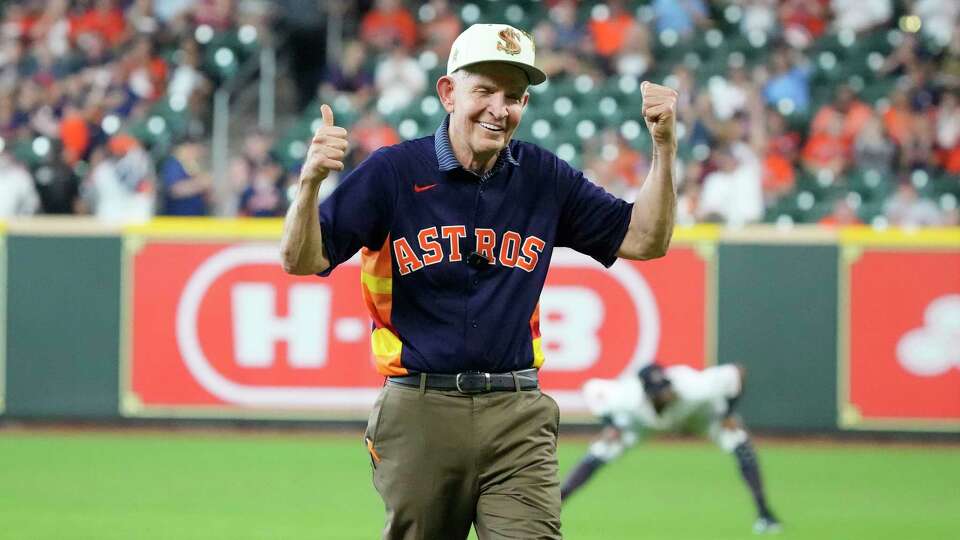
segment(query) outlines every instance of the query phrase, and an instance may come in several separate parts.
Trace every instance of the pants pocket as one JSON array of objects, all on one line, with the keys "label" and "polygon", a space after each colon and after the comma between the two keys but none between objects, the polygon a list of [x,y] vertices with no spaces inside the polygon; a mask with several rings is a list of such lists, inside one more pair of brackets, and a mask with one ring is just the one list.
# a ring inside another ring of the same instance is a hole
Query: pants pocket
[{"label": "pants pocket", "polygon": [[550,409],[552,417],[552,428],[554,434],[557,438],[559,433],[560,415],[560,409],[557,403],[554,398],[545,393],[541,393],[542,396],[545,397],[550,406]]},{"label": "pants pocket", "polygon": [[369,415],[367,425],[363,437],[363,444],[370,457],[372,466],[375,470],[381,459],[376,449],[377,438],[379,430],[380,421],[386,400],[388,389],[385,385],[377,397]]}]

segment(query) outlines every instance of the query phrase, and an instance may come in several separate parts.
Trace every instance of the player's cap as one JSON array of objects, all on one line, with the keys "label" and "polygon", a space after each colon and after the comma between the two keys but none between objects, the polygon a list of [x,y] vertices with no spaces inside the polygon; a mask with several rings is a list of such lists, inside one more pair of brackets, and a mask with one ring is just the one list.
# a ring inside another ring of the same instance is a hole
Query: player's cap
[{"label": "player's cap", "polygon": [[531,85],[538,85],[546,80],[546,74],[535,66],[535,46],[531,35],[506,24],[474,24],[461,33],[453,43],[448,60],[447,73],[449,75],[464,67],[485,62],[501,62],[513,65],[523,70],[527,75]]},{"label": "player's cap", "polygon": [[647,394],[654,394],[672,385],[666,376],[663,369],[659,364],[651,363],[640,370],[638,375],[643,384],[644,390]]}]

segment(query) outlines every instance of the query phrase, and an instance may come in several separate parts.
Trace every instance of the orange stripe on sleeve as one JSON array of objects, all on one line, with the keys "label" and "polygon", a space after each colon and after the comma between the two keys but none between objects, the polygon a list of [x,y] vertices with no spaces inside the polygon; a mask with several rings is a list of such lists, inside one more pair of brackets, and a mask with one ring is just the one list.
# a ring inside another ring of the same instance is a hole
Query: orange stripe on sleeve
[{"label": "orange stripe on sleeve", "polygon": [[392,305],[392,257],[390,248],[391,242],[388,236],[380,250],[363,249],[361,253],[361,288],[364,303],[376,327],[371,334],[371,348],[378,373],[385,376],[404,375],[409,371],[401,365],[402,343],[391,323]]},{"label": "orange stripe on sleeve", "polygon": [[392,295],[392,270],[390,250],[390,239],[388,235],[382,248],[378,251],[363,248],[361,255],[361,288],[364,302],[371,317],[378,328],[391,327]]},{"label": "orange stripe on sleeve", "polygon": [[530,319],[530,326],[532,338],[538,338],[541,336],[540,327],[540,316],[539,301],[536,306]]}]

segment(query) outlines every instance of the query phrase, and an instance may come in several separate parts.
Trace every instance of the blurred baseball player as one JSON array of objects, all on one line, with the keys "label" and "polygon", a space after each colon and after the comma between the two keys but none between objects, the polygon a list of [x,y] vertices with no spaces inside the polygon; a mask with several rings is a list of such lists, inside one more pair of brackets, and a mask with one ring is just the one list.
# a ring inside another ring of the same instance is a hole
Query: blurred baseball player
[{"label": "blurred baseball player", "polygon": [[591,379],[584,385],[583,394],[592,413],[601,418],[605,425],[601,436],[590,445],[588,452],[564,481],[561,490],[564,503],[603,465],[612,461],[650,432],[704,432],[725,451],[735,456],[744,481],[752,494],[758,514],[753,530],[758,534],[780,532],[781,526],[766,501],[756,454],[748,434],[734,412],[735,405],[743,390],[744,372],[742,366],[730,364],[712,367],[701,371],[681,365],[664,368],[654,362],[640,370],[639,375],[613,380]]},{"label": "blurred baseball player", "polygon": [[335,124],[331,108],[322,105],[323,124],[314,135],[301,173],[300,189],[286,218],[281,246],[284,267],[289,273],[326,275],[361,250],[361,290],[372,321],[371,342],[376,368],[387,379],[368,420],[364,440],[373,468],[373,480],[387,513],[384,539],[466,539],[472,524],[481,540],[515,538],[560,539],[560,494],[556,453],[559,413],[556,403],[540,391],[538,370],[545,361],[540,338],[538,305],[554,246],[570,247],[609,267],[617,258],[650,259],[665,255],[673,230],[675,208],[676,90],[642,82],[642,115],[654,142],[653,166],[633,204],[613,197],[557,156],[533,143],[511,140],[529,99],[528,86],[543,83],[547,76],[535,65],[533,37],[508,25],[478,24],[468,28],[453,42],[446,73],[435,86],[447,116],[432,135],[377,150],[347,176],[317,210],[317,188],[331,170],[343,170],[348,132]]}]

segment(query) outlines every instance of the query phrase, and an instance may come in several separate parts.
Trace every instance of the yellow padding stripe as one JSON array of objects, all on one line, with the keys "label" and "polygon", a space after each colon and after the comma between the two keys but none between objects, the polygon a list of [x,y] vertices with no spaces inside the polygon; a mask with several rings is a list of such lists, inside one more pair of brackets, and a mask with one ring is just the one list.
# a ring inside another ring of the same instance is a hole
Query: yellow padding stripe
[{"label": "yellow padding stripe", "polygon": [[216,218],[181,218],[159,217],[142,224],[131,224],[124,227],[124,232],[149,236],[184,238],[262,238],[275,239],[280,237],[282,231],[283,219],[237,218],[228,219]]},{"label": "yellow padding stripe", "polygon": [[542,338],[538,337],[538,338],[533,339],[532,343],[534,359],[534,367],[540,368],[544,364],[545,360],[544,354],[542,350]]},{"label": "yellow padding stripe", "polygon": [[840,239],[842,244],[857,244],[877,246],[895,246],[908,247],[912,246],[933,247],[955,247],[960,248],[960,228],[956,227],[906,229],[902,228],[892,228],[884,230],[877,230],[870,227],[862,226],[860,227],[845,227],[840,230]]},{"label": "yellow padding stripe", "polygon": [[718,240],[720,236],[722,228],[718,225],[714,224],[699,224],[695,225],[679,225],[674,228],[672,239],[680,242],[697,241],[703,241]]},{"label": "yellow padding stripe", "polygon": [[384,278],[375,276],[366,272],[361,272],[361,282],[371,293],[380,294],[392,294],[392,278]]},{"label": "yellow padding stripe", "polygon": [[378,360],[382,359],[388,361],[400,356],[400,351],[403,347],[403,342],[388,328],[377,328],[370,336],[370,347]]}]

